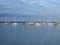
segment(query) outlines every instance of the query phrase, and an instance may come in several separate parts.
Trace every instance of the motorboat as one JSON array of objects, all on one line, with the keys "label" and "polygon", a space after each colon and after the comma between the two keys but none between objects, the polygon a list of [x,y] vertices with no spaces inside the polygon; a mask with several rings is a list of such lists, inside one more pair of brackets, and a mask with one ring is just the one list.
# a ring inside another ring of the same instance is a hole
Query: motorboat
[{"label": "motorboat", "polygon": [[32,22],[28,22],[28,25],[34,25],[36,23]]},{"label": "motorboat", "polygon": [[18,25],[18,23],[12,23],[13,27],[14,26]]}]

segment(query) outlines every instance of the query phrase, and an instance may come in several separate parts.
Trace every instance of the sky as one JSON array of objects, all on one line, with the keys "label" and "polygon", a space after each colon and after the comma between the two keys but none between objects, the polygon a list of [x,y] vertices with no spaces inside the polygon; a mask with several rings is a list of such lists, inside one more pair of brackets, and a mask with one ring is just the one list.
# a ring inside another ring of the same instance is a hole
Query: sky
[{"label": "sky", "polygon": [[0,13],[5,13],[18,14],[31,15],[59,15],[60,13],[60,0],[0,0]]}]

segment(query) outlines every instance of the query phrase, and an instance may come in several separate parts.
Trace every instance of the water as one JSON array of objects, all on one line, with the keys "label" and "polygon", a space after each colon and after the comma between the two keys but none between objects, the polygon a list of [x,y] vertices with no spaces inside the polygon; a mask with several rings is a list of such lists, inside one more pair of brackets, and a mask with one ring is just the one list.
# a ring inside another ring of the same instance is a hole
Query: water
[{"label": "water", "polygon": [[60,23],[55,26],[50,26],[46,24],[41,26],[37,26],[33,25],[32,26],[30,25],[24,24],[26,25],[19,24],[15,26],[14,27],[11,23],[10,25],[0,24],[0,45],[60,45]]}]

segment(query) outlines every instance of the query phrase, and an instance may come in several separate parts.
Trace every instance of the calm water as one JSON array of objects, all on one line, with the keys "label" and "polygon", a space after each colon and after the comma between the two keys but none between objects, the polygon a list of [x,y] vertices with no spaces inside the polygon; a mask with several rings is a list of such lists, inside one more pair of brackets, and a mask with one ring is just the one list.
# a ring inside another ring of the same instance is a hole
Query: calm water
[{"label": "calm water", "polygon": [[55,26],[50,26],[46,24],[47,25],[37,26],[33,25],[35,26],[31,25],[33,26],[30,25],[25,24],[27,25],[25,25],[19,24],[15,26],[14,26],[10,24],[11,25],[0,24],[0,45],[60,45],[60,24],[58,24]]}]

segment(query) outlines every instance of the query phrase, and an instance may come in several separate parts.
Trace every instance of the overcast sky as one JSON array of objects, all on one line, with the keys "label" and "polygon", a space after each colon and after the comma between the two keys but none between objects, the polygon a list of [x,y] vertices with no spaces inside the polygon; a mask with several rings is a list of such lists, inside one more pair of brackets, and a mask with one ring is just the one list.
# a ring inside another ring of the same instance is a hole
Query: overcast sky
[{"label": "overcast sky", "polygon": [[59,15],[60,13],[60,0],[0,0],[0,13],[9,13],[18,14],[22,14],[27,15],[25,14],[32,15]]}]

